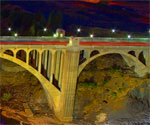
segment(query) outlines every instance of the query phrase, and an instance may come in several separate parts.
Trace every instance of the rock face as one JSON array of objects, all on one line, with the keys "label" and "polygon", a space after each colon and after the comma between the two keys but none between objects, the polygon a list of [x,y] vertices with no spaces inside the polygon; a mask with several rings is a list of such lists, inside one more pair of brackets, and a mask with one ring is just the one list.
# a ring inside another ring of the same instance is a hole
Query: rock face
[{"label": "rock face", "polygon": [[[134,107],[130,108],[127,107],[131,105],[129,104],[134,104],[135,100],[130,103],[129,99],[124,97],[133,90],[132,94],[131,94],[133,98],[138,98],[138,100],[143,100],[143,102],[148,104],[149,106],[149,99],[150,95],[149,94],[150,90],[148,86],[150,85],[149,82],[149,78],[145,77],[141,78],[137,77],[136,73],[134,72],[132,68],[129,68],[121,56],[117,54],[110,54],[98,58],[85,67],[85,68],[81,73],[78,79],[77,91],[76,95],[75,108],[75,118],[79,119],[83,118],[83,119],[91,121],[92,123],[97,120],[96,116],[102,112],[107,114],[111,111],[112,116],[117,112],[115,119],[116,118],[121,116],[124,117],[126,116],[122,114],[126,114],[130,116],[130,112],[125,113],[128,109],[129,111]],[[148,83],[146,84],[144,86],[144,83]],[[138,87],[141,85],[140,89]]]},{"label": "rock face", "polygon": [[[27,71],[11,72],[9,72],[0,68],[0,112],[4,117],[17,120],[24,124],[41,125],[45,125],[56,124],[54,125],[62,124],[53,116],[53,112],[49,109],[47,100],[43,89],[40,83],[37,78],[35,78],[32,74]],[[16,64],[7,61],[1,62],[0,60],[0,63],[6,67],[11,69],[10,67],[11,65],[13,70],[13,66],[16,66]],[[20,68],[19,65],[18,68]],[[9,97],[7,96],[10,95]],[[8,67],[7,66],[8,63]]]},{"label": "rock face", "polygon": [[143,103],[145,106],[150,107],[150,82],[148,83],[146,83],[141,85],[130,92],[129,93],[128,95],[132,98]]},{"label": "rock face", "polygon": [[0,59],[0,65],[1,63],[0,67],[1,69],[7,72],[14,72],[15,73],[25,71],[25,69],[18,65],[9,61],[2,59]]},{"label": "rock face", "polygon": [[101,123],[105,122],[105,121],[107,118],[107,114],[105,113],[100,113],[100,114],[96,116],[97,121],[95,121],[96,125],[99,125]]}]

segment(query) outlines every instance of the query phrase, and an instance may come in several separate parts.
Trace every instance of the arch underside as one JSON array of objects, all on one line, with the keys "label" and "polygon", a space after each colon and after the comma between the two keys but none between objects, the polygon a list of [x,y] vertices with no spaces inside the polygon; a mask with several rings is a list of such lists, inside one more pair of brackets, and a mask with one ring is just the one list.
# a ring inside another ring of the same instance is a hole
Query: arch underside
[{"label": "arch underside", "polygon": [[6,54],[0,53],[0,58],[2,58],[8,60],[17,64],[24,68],[34,75],[40,82],[43,88],[47,98],[49,104],[51,108],[56,108],[58,106],[58,102],[60,97],[60,93],[56,87],[52,84],[39,72],[31,66],[24,62],[23,61],[11,56]]},{"label": "arch underside", "polygon": [[[148,68],[149,67],[147,67],[142,63],[135,57],[134,56],[127,53],[121,52],[105,52],[98,54],[90,58],[83,63],[79,66],[78,75],[79,76],[82,71],[85,67],[87,65],[95,59],[101,56],[103,56],[109,54],[120,54],[123,58],[123,56],[128,58],[129,60],[130,58],[130,63],[132,63],[135,67],[135,72],[140,76],[144,76],[145,73],[149,71]],[[125,60],[128,65],[130,66],[128,62],[126,61],[128,60]]]}]

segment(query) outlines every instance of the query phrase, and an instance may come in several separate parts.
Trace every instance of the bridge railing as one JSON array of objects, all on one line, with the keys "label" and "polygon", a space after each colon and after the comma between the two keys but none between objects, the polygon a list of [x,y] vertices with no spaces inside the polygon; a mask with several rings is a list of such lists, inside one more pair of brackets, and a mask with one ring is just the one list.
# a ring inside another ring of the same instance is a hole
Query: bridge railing
[{"label": "bridge railing", "polygon": [[[40,42],[44,41],[42,42],[47,41],[57,41],[61,42],[65,41],[69,41],[70,38],[73,38],[71,37],[66,37],[68,36],[61,38],[56,38],[48,36],[35,36],[37,37],[31,36],[20,36],[16,37],[12,36],[0,36],[0,41],[27,41],[25,42],[31,41],[29,42],[36,41],[42,41]],[[120,42],[143,42],[150,43],[150,38],[129,38],[131,39],[127,38],[118,38],[106,37],[108,38],[104,37],[96,37],[92,38],[88,37],[76,37],[82,42],[92,41],[95,42],[118,42],[122,41]]]},{"label": "bridge railing", "polygon": [[69,40],[69,37],[59,38],[50,37],[46,36],[47,37],[43,36],[36,36],[38,37],[30,36],[20,36],[16,37],[12,36],[0,36],[0,41],[61,41],[59,42]]}]

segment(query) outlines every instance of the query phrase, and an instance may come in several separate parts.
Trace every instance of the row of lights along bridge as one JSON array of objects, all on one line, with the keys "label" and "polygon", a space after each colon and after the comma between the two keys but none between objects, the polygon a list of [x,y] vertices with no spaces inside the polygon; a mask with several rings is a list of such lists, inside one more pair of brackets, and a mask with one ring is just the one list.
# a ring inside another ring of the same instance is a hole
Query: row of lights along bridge
[{"label": "row of lights along bridge", "polygon": [[[81,28],[77,28],[77,32],[80,33],[81,32]],[[114,29],[112,29],[111,32],[114,33],[117,31]],[[93,38],[94,36],[94,34],[90,34],[90,38]],[[127,38],[129,38],[130,40],[131,36],[130,33],[129,35],[128,33]],[[46,32],[47,30],[47,28],[43,28],[43,31]],[[17,37],[18,35],[18,33],[14,33],[14,36]],[[12,30],[10,26],[8,29],[8,31],[11,31]],[[54,35],[52,36],[56,38],[57,37],[56,34],[52,34]],[[149,32],[150,34],[150,29]]]}]

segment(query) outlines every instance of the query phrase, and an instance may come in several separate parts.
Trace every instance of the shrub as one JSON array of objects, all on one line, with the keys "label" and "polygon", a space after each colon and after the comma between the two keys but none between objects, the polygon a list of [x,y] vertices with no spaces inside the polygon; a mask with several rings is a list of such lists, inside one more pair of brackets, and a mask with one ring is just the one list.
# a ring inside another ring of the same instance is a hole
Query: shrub
[{"label": "shrub", "polygon": [[102,85],[104,85],[108,83],[109,82],[104,80],[102,83]]},{"label": "shrub", "polygon": [[125,75],[121,72],[120,75],[122,77]]},{"label": "shrub", "polygon": [[94,88],[98,88],[98,86],[94,83],[88,82],[84,82],[80,84],[86,87],[91,87],[93,89]]},{"label": "shrub", "polygon": [[117,95],[117,93],[116,92],[112,92],[111,95],[112,97],[116,97]]},{"label": "shrub", "polygon": [[121,72],[121,70],[119,69],[118,69],[113,68],[109,69],[109,72],[113,74],[117,72]]},{"label": "shrub", "polygon": [[11,98],[11,93],[4,93],[2,96],[2,100],[7,101]]},{"label": "shrub", "polygon": [[118,90],[118,93],[122,93],[122,89],[120,87]]},{"label": "shrub", "polygon": [[109,72],[113,74],[118,70],[112,68],[108,70],[110,71]]}]

